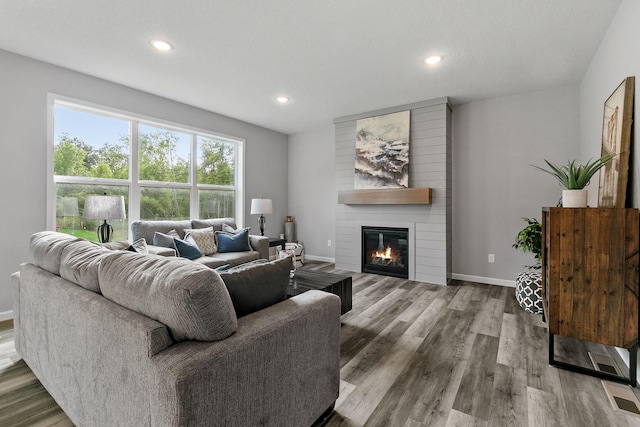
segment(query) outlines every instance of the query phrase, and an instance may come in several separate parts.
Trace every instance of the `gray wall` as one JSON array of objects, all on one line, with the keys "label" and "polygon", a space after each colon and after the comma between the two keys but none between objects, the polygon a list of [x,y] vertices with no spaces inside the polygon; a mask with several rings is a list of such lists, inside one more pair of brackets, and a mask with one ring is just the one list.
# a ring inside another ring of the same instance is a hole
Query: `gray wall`
[{"label": "gray wall", "polygon": [[[629,182],[632,186],[632,207],[640,207],[640,127],[637,123],[640,113],[640,57],[637,53],[640,39],[640,27],[638,23],[640,16],[640,1],[625,0],[620,6],[591,63],[580,85],[580,127],[581,155],[586,159],[600,156],[604,102],[626,77],[635,76],[635,91],[634,134],[632,138],[632,156]],[[589,188],[589,198],[592,206],[597,204],[598,181],[594,179]]]},{"label": "gray wall", "polygon": [[[288,214],[293,216],[296,223],[297,239],[305,246],[305,254],[312,259],[316,259],[330,261],[334,261],[334,223],[334,209],[336,201],[334,157],[335,149],[333,124],[327,124],[327,127],[289,136],[289,143],[288,181],[289,191],[289,205]],[[328,240],[332,241],[331,247],[326,244]]]},{"label": "gray wall", "polygon": [[[287,135],[125,87],[99,79],[0,50],[0,164],[1,199],[0,221],[4,243],[0,257],[0,321],[11,317],[12,303],[12,290],[10,284],[10,274],[18,270],[20,263],[29,260],[28,245],[30,235],[46,228],[47,96],[49,92],[135,113],[246,139],[245,160],[245,223],[257,229],[256,217],[249,214],[251,197],[272,197],[274,204],[273,218],[283,218],[287,213],[288,196],[287,187]],[[280,221],[268,221],[265,233],[275,237],[282,232]]]},{"label": "gray wall", "polygon": [[[540,220],[542,206],[555,206],[561,194],[561,189],[552,177],[532,168],[531,164],[542,165],[545,158],[553,162],[564,162],[568,159],[579,158],[579,119],[578,112],[579,94],[577,85],[504,97],[454,106],[453,121],[453,277],[489,283],[511,285],[518,273],[534,262],[533,257],[512,248],[516,233],[525,226],[522,217],[534,217]],[[488,263],[488,253],[495,253],[495,264]]]},{"label": "gray wall", "polygon": [[[629,182],[631,186],[632,199],[629,206],[640,208],[640,128],[637,124],[639,114],[640,96],[640,57],[637,53],[640,36],[640,27],[637,23],[640,18],[640,1],[624,0],[613,19],[610,26],[592,60],[580,86],[580,121],[581,151],[583,158],[596,157],[600,155],[604,102],[624,79],[629,76],[635,76],[635,105],[633,130]],[[589,192],[591,205],[595,205],[597,201],[597,181],[591,184]],[[628,365],[628,352],[617,349]],[[636,374],[640,377],[640,366]]]}]

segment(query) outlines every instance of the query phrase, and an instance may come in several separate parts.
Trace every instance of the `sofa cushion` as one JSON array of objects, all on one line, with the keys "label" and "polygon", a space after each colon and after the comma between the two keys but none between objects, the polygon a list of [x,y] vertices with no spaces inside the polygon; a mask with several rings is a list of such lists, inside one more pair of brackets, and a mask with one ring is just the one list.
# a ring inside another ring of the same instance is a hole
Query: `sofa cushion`
[{"label": "sofa cushion", "polygon": [[192,236],[187,236],[184,240],[174,237],[174,246],[176,250],[178,256],[186,259],[193,260],[201,257],[202,253],[199,249],[195,241]]},{"label": "sofa cushion", "polygon": [[53,274],[60,275],[60,266],[62,251],[68,245],[73,242],[81,241],[83,240],[67,234],[50,231],[43,231],[32,235],[30,241],[30,253],[36,265]]},{"label": "sofa cushion", "polygon": [[251,250],[249,243],[248,230],[243,230],[235,234],[226,233],[217,231],[215,232],[216,242],[218,249],[218,253],[247,251]]},{"label": "sofa cushion", "polygon": [[208,227],[212,227],[214,231],[222,231],[222,225],[227,224],[231,226],[235,229],[236,225],[235,219],[231,218],[213,218],[211,219],[195,219],[191,220],[191,228],[195,229],[199,229]]},{"label": "sofa cushion", "polygon": [[225,271],[220,271],[219,274],[228,290],[237,316],[241,317],[277,303],[286,299],[287,290],[291,265],[291,259],[286,258],[268,262],[261,262],[238,266]]},{"label": "sofa cushion", "polygon": [[260,254],[255,251],[245,251],[241,252],[232,252],[222,253],[218,252],[212,257],[222,263],[216,264],[215,267],[222,264],[229,264],[233,267],[242,264],[258,259],[260,259]]},{"label": "sofa cushion", "polygon": [[198,247],[203,255],[212,255],[217,251],[217,247],[215,241],[215,237],[213,227],[205,227],[207,228],[195,229],[185,229],[185,238],[191,236],[195,241]]},{"label": "sofa cushion", "polygon": [[116,303],[154,319],[166,325],[176,341],[190,340],[213,341],[224,339],[233,333],[237,327],[237,320],[232,303],[227,290],[217,272],[203,265],[179,258],[169,258],[151,255],[143,255],[125,251],[111,253],[102,260],[98,272],[100,288],[104,296]]},{"label": "sofa cushion", "polygon": [[60,276],[65,279],[86,289],[95,292],[100,293],[98,278],[98,268],[102,259],[107,255],[111,253],[107,248],[96,245],[88,241],[81,240],[70,243],[62,250],[60,268]]},{"label": "sofa cushion", "polygon": [[226,260],[218,258],[216,255],[216,257],[208,256],[204,256],[195,259],[192,261],[206,266],[210,268],[216,268],[222,265],[228,264]]}]

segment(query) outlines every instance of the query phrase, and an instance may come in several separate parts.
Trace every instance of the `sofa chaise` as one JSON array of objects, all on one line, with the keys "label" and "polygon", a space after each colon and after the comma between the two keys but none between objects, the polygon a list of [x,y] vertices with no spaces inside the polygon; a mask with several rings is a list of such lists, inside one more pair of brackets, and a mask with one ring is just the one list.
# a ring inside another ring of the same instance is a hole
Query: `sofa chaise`
[{"label": "sofa chaise", "polygon": [[51,395],[77,426],[308,426],[332,408],[339,392],[339,355],[340,299],[329,293],[313,291],[263,307],[241,317],[237,316],[224,274],[235,275],[237,286],[268,287],[287,279],[291,260],[261,261],[220,273],[201,264],[182,259],[107,249],[81,239],[55,232],[42,232],[32,235],[30,249],[33,262],[22,264],[19,272],[13,273],[15,342],[17,351]]}]

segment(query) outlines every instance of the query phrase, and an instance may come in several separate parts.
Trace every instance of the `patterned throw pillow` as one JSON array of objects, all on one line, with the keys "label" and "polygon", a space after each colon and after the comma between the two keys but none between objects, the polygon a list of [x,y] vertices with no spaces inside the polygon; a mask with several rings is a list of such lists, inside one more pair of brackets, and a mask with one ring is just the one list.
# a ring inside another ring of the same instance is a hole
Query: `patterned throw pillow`
[{"label": "patterned throw pillow", "polygon": [[205,227],[207,228],[195,229],[185,229],[185,240],[189,235],[194,239],[198,247],[203,255],[211,255],[217,252],[217,247],[213,230],[213,227]]}]

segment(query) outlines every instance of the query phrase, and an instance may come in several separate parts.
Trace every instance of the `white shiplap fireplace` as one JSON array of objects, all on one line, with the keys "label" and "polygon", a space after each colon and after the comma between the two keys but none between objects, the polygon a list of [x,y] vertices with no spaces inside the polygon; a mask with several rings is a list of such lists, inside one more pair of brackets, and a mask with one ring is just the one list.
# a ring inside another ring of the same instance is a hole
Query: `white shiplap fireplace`
[{"label": "white shiplap fireplace", "polygon": [[361,230],[363,226],[376,227],[399,227],[409,229],[409,279],[424,282],[444,285],[448,283],[451,273],[451,109],[447,97],[335,119],[335,145],[336,201],[338,192],[354,188],[356,120],[401,111],[410,110],[409,188],[431,187],[432,191],[432,203],[428,205],[396,204],[383,205],[371,204],[336,204],[335,259],[336,268],[356,272],[361,272]]}]

